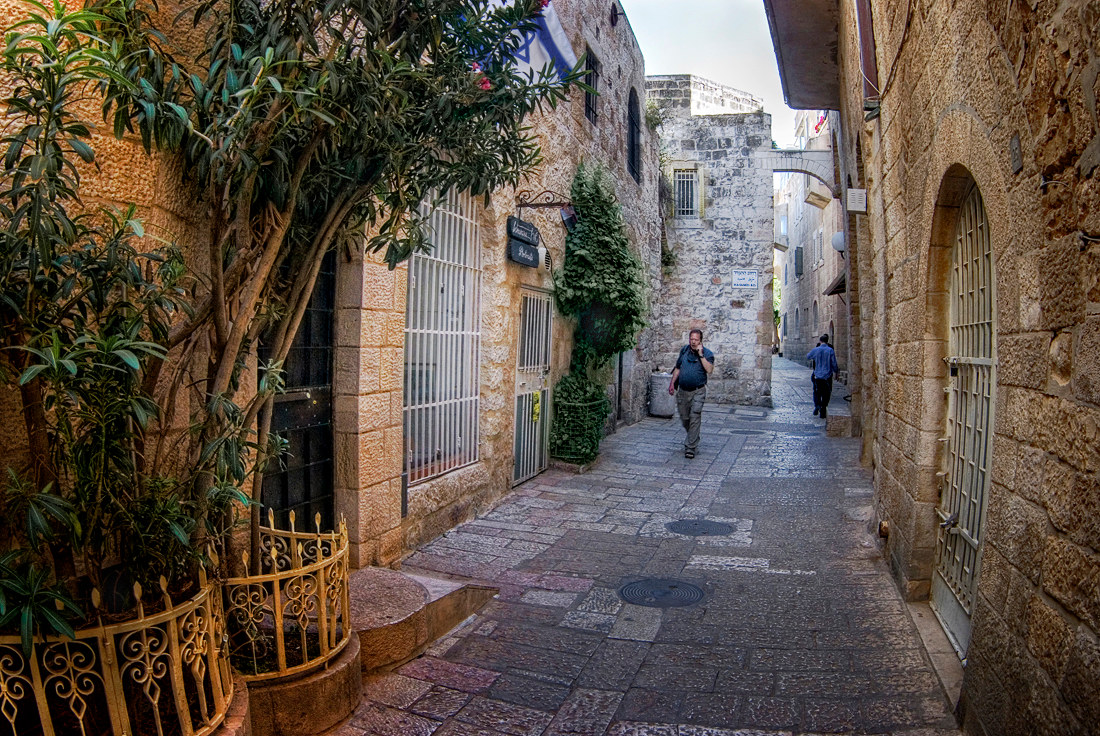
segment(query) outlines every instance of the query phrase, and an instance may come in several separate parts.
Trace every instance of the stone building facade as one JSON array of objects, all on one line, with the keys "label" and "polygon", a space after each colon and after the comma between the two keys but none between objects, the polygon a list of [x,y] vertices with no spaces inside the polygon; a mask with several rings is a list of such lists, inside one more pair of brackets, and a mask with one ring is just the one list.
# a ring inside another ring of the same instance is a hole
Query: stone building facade
[{"label": "stone building facade", "polygon": [[[776,205],[776,225],[786,249],[778,253],[775,260],[775,273],[780,291],[779,346],[785,357],[805,364],[805,354],[817,345],[819,335],[828,334],[837,356],[841,382],[847,382],[848,332],[848,315],[844,297],[846,269],[845,254],[834,247],[834,236],[844,231],[844,211],[839,199],[834,198],[826,185],[808,174],[783,172],[777,176]],[[832,116],[823,111],[802,111],[796,117],[796,139],[803,142],[805,150],[832,150]]]},{"label": "stone building facade", "polygon": [[[553,285],[550,271],[523,266],[507,258],[507,218],[518,217],[537,226],[555,269],[562,263],[566,233],[559,206],[521,207],[523,200],[566,202],[578,163],[603,163],[613,175],[631,242],[649,274],[652,302],[660,284],[660,234],[657,201],[658,175],[656,134],[644,124],[644,58],[623,12],[608,14],[606,3],[588,0],[554,5],[578,58],[584,53],[596,68],[597,98],[575,89],[567,102],[529,119],[542,144],[543,164],[519,189],[494,193],[488,205],[470,203],[469,222],[479,230],[478,305],[478,361],[470,366],[478,378],[477,449],[472,460],[450,471],[411,481],[408,453],[409,412],[402,407],[418,376],[407,353],[407,312],[423,300],[409,274],[415,262],[389,272],[383,262],[372,259],[346,266],[340,284],[336,390],[346,411],[337,414],[337,508],[348,517],[357,565],[395,563],[422,543],[492,507],[515,484],[517,443],[530,442],[532,406],[516,406],[525,382],[549,389],[568,371],[573,325],[555,312],[552,319],[550,366],[534,375],[518,371],[524,298],[548,299]],[[636,350],[623,354],[606,377],[613,411],[610,423],[635,421],[645,415],[648,382],[654,355],[652,330],[645,331]],[[541,394],[536,416],[550,416],[549,390]],[[638,177],[631,172],[629,149],[636,134]]]},{"label": "stone building facade", "polygon": [[770,403],[770,360],[772,340],[772,169],[759,156],[771,146],[771,117],[760,109],[758,100],[746,94],[691,75],[647,78],[647,96],[659,110],[662,168],[667,184],[667,197],[663,205],[665,246],[670,255],[653,321],[657,343],[654,368],[670,371],[692,328],[704,332],[704,342],[716,355],[715,369],[708,383],[708,401],[765,406]]},{"label": "stone building facade", "polygon": [[903,593],[911,600],[929,599],[966,664],[957,713],[968,735],[1096,734],[1100,718],[1100,383],[1095,376],[1100,353],[1100,4],[1094,2],[958,3],[936,0],[916,6],[872,0],[797,3],[766,0],[788,103],[795,107],[839,110],[842,128],[836,163],[845,186],[868,190],[868,213],[845,218],[851,256],[848,280],[855,351],[853,412],[861,414],[866,458],[874,473],[877,521],[885,522],[885,551]]}]

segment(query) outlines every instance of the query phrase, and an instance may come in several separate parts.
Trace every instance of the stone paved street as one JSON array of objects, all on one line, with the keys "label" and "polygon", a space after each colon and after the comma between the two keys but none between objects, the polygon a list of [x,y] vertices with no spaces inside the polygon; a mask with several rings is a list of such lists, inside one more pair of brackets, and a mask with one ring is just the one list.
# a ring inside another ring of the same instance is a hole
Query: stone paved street
[{"label": "stone paved street", "polygon": [[[867,524],[872,496],[869,473],[858,464],[859,440],[825,437],[824,422],[811,415],[809,369],[776,357],[773,375],[774,410],[711,405],[704,416],[700,454],[691,461],[683,457],[679,420],[649,418],[606,439],[597,466],[582,476],[554,468],[520,487],[494,511],[441,537],[407,559],[405,569],[480,578],[500,588],[500,595],[427,654],[386,675],[368,679],[362,707],[336,734],[409,736],[715,736],[830,733],[956,734],[950,708]],[[691,606],[661,608],[624,604],[617,593],[621,586],[646,578],[676,579],[701,587],[705,598]],[[665,524],[685,518],[727,523],[729,532],[719,536],[689,536],[670,532]],[[846,414],[844,386],[836,386],[830,413]]]}]

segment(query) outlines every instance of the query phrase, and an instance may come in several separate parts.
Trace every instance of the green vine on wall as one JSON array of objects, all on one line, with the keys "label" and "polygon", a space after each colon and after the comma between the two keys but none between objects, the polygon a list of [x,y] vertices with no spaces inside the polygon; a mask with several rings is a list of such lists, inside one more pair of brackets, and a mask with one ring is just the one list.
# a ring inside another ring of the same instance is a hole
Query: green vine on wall
[{"label": "green vine on wall", "polygon": [[555,296],[558,308],[563,314],[576,320],[570,374],[562,378],[555,388],[555,416],[550,438],[551,455],[582,464],[589,462],[596,457],[604,423],[610,410],[604,391],[591,377],[591,373],[606,365],[613,356],[633,348],[639,331],[645,326],[646,304],[643,266],[631,248],[611,176],[603,166],[580,164],[571,187],[572,202],[579,216],[579,222],[567,236],[564,266],[554,274]]},{"label": "green vine on wall", "polygon": [[604,366],[614,355],[633,348],[639,331],[644,327],[647,309],[642,264],[631,248],[621,210],[610,174],[602,165],[580,164],[571,188],[572,200],[580,221],[567,236],[563,268],[554,273],[555,295],[559,311],[576,320],[572,369]]}]

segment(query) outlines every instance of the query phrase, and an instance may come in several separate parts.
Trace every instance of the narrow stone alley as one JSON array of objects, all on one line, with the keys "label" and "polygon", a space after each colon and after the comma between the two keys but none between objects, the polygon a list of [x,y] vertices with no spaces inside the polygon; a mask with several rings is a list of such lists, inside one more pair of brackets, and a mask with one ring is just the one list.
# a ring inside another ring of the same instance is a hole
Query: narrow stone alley
[{"label": "narrow stone alley", "polygon": [[[859,439],[825,437],[824,422],[811,415],[809,369],[777,357],[773,365],[773,409],[710,404],[705,410],[700,454],[692,460],[683,458],[679,420],[650,418],[607,437],[595,468],[580,476],[554,468],[520,487],[490,513],[430,543],[405,560],[405,571],[475,577],[498,587],[501,594],[425,654],[391,673],[366,680],[364,701],[352,719],[335,732],[338,736],[383,735],[492,736],[503,735],[716,736],[826,733],[956,734],[949,704],[870,530],[872,487],[869,472],[858,464]],[[632,590],[662,606],[624,604],[618,591],[632,582]],[[844,386],[837,386],[830,413],[845,414]],[[682,519],[718,523],[686,525],[686,534],[669,531],[668,524]]]}]

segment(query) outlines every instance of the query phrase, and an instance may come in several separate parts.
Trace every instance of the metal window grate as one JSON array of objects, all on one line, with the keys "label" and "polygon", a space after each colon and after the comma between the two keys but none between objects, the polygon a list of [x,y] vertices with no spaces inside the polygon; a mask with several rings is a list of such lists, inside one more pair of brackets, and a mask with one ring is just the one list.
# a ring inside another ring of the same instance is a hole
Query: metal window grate
[{"label": "metal window grate", "polygon": [[674,173],[675,213],[676,218],[698,218],[697,200],[698,178],[696,169],[676,169]]},{"label": "metal window grate", "polygon": [[539,292],[524,292],[523,297],[521,319],[521,341],[519,353],[518,369],[522,372],[539,372],[549,370],[550,366],[552,304],[550,295]]},{"label": "metal window grate", "polygon": [[596,124],[598,115],[597,104],[599,96],[600,63],[590,49],[586,49],[585,65],[586,73],[583,81],[592,89],[585,91],[585,116],[591,123]]},{"label": "metal window grate", "polygon": [[432,246],[430,254],[418,253],[410,260],[405,338],[404,441],[404,468],[411,485],[478,460],[480,313],[480,236],[471,195],[449,192],[445,203],[430,216],[428,239]]},{"label": "metal window grate", "polygon": [[641,115],[638,96],[635,90],[631,89],[628,102],[627,159],[628,172],[636,182],[640,183],[642,170],[641,157]]}]

